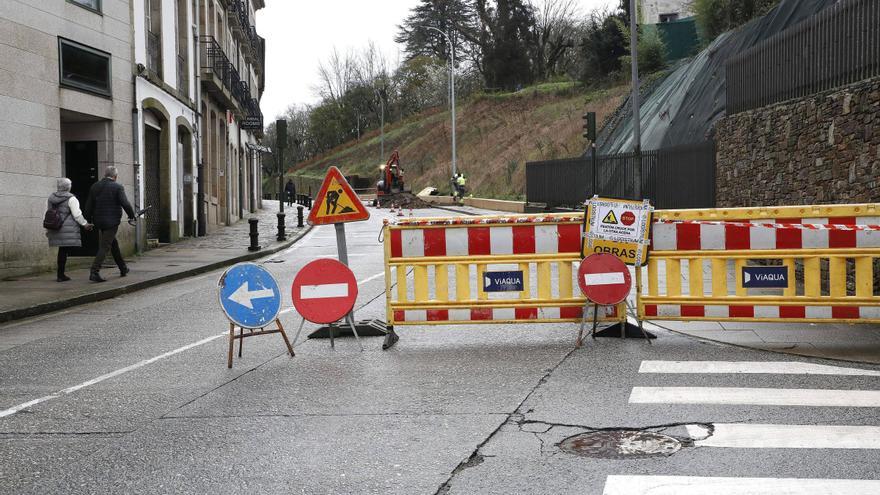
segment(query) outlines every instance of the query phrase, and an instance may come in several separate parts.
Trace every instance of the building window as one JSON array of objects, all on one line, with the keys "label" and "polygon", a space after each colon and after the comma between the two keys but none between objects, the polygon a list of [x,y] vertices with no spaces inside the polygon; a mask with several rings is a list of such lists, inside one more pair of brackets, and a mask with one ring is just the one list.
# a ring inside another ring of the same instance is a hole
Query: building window
[{"label": "building window", "polygon": [[677,21],[679,17],[679,13],[671,13],[667,14],[660,14],[659,17],[660,23],[663,23]]},{"label": "building window", "polygon": [[111,96],[111,54],[62,38],[59,38],[60,82],[62,86],[70,87],[107,96]]},{"label": "building window", "polygon": [[66,0],[69,2],[83,7],[98,13],[102,12],[101,11],[101,0]]}]

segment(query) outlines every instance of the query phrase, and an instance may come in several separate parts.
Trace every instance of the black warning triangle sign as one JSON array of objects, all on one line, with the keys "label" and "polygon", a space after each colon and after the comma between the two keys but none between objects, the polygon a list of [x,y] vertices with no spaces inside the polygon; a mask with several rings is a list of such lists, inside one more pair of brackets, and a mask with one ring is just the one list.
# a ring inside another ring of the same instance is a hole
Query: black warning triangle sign
[{"label": "black warning triangle sign", "polygon": [[615,215],[613,210],[609,210],[607,214],[605,216],[602,221],[603,224],[608,224],[617,225],[618,221]]},{"label": "black warning triangle sign", "polygon": [[315,200],[308,218],[309,225],[322,225],[358,221],[366,220],[370,217],[365,207],[340,171],[335,167],[330,167]]}]

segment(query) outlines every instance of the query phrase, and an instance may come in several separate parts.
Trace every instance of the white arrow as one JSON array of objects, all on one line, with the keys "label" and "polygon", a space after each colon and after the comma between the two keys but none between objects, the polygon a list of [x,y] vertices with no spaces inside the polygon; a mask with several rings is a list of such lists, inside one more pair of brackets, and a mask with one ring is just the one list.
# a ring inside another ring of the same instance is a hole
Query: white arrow
[{"label": "white arrow", "polygon": [[250,291],[249,288],[248,281],[245,281],[242,285],[231,294],[228,299],[241,305],[249,309],[253,309],[252,300],[261,298],[274,297],[275,295],[274,290],[270,289],[262,289],[254,291]]}]

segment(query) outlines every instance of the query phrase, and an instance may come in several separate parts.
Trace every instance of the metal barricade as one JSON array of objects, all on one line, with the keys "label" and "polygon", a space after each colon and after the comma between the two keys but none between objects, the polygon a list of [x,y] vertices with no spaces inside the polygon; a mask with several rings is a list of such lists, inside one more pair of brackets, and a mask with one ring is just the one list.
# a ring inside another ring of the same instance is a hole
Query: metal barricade
[{"label": "metal barricade", "polygon": [[[583,316],[585,299],[576,288],[575,278],[580,260],[583,213],[564,214],[466,217],[462,218],[408,218],[391,225],[386,221],[384,235],[387,322],[389,326],[488,323],[543,322],[579,322]],[[521,273],[521,289],[509,292],[486,292],[485,276],[501,269]],[[606,308],[600,314],[600,320],[620,321],[625,318],[625,305]]]},{"label": "metal barricade", "polygon": [[[861,323],[880,322],[880,297],[875,293],[876,277],[880,264],[880,204],[858,204],[854,205],[838,205],[655,211],[647,273],[647,282],[638,298],[638,317],[647,320],[671,320],[839,322]],[[749,289],[750,270],[763,266],[787,267],[788,279],[784,287]]]}]

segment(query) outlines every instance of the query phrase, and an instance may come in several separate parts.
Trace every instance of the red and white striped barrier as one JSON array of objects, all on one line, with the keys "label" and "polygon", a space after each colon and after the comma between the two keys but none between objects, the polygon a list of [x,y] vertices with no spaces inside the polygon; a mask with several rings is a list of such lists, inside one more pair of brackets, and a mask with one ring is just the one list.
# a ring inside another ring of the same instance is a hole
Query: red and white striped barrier
[{"label": "red and white striped barrier", "polygon": [[[583,307],[528,307],[506,308],[480,308],[417,310],[394,310],[394,323],[433,322],[451,322],[472,323],[505,321],[560,320],[568,321],[583,318]],[[616,306],[600,306],[600,315],[609,318],[614,318],[618,316]],[[588,310],[588,317],[592,317],[592,306]]]},{"label": "red and white striped barrier", "polygon": [[836,217],[834,218],[770,219],[753,220],[749,222],[737,221],[727,221],[659,220],[654,222],[652,230],[652,250],[660,251],[723,250],[829,249],[858,248],[880,248],[880,217]]},{"label": "red and white striped barrier", "polygon": [[470,224],[459,224],[454,228],[392,229],[390,232],[391,254],[394,258],[504,255],[533,254],[580,253],[581,248],[582,224],[570,224],[554,223],[547,225],[478,226],[463,227]]},{"label": "red and white striped barrier", "polygon": [[752,320],[771,319],[795,319],[849,321],[880,319],[880,307],[874,306],[834,305],[817,305],[819,306],[758,304],[746,305],[696,305],[674,304],[645,304],[645,316],[649,319],[653,317],[691,319],[721,319],[725,320],[734,319]]}]

